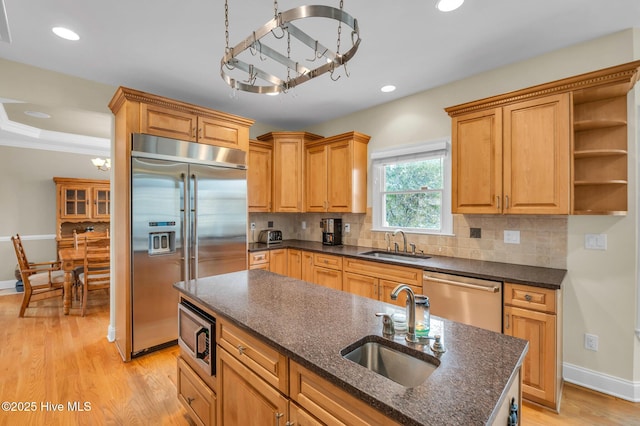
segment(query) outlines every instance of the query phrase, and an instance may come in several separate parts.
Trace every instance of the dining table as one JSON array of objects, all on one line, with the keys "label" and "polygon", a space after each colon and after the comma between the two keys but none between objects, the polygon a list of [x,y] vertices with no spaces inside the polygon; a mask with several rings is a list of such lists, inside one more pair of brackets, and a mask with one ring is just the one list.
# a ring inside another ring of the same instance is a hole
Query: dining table
[{"label": "dining table", "polygon": [[58,255],[64,275],[64,282],[63,286],[64,290],[63,303],[63,311],[64,315],[68,315],[72,304],[72,287],[75,280],[74,271],[75,269],[84,265],[84,261],[86,254],[86,245],[79,245],[76,247],[62,248],[58,250]]}]

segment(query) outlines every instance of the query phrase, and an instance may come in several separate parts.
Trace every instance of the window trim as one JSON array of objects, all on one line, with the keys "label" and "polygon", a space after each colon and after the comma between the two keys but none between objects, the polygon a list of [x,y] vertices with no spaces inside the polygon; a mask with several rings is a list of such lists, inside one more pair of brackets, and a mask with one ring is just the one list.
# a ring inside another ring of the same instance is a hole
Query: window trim
[{"label": "window trim", "polygon": [[382,205],[383,201],[381,184],[383,180],[384,166],[388,164],[432,158],[443,156],[443,177],[441,223],[441,229],[438,231],[416,228],[400,227],[405,233],[435,235],[453,235],[453,216],[451,212],[451,193],[452,189],[451,174],[451,146],[449,138],[441,139],[400,146],[373,152],[370,155],[373,181],[372,188],[372,231],[383,232],[393,231],[399,228],[383,226],[382,221]]}]

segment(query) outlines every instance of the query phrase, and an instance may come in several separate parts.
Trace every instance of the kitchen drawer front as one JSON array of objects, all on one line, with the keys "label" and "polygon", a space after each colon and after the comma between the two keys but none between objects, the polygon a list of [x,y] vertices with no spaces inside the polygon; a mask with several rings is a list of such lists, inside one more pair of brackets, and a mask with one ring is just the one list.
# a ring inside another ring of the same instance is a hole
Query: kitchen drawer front
[{"label": "kitchen drawer front", "polygon": [[343,264],[343,259],[341,256],[337,256],[318,253],[314,253],[314,265],[337,270],[342,270]]},{"label": "kitchen drawer front", "polygon": [[200,378],[182,358],[178,356],[177,361],[177,388],[178,398],[184,406],[192,420],[198,425],[207,426],[216,424],[216,395]]},{"label": "kitchen drawer front", "polygon": [[542,312],[557,313],[556,298],[556,294],[555,290],[509,283],[505,283],[504,288],[504,304]]},{"label": "kitchen drawer front", "polygon": [[[262,264],[268,264],[270,260],[269,257],[269,251],[261,251],[257,252],[250,252],[249,255],[249,265],[252,266]],[[255,268],[250,268],[253,269]]]},{"label": "kitchen drawer front", "polygon": [[358,399],[307,369],[292,361],[290,365],[291,390],[290,395],[291,400],[295,401],[298,405],[325,424],[330,425],[383,425],[400,425],[376,410],[369,405]]},{"label": "kitchen drawer front", "polygon": [[413,286],[422,287],[422,269],[398,266],[380,262],[373,262],[344,257],[344,271],[365,275],[372,276]]},{"label": "kitchen drawer front", "polygon": [[225,349],[234,357],[261,377],[272,386],[278,389],[284,394],[288,394],[288,360],[286,356],[282,355],[276,350],[245,332],[223,320],[218,320],[217,325],[218,329],[216,334],[218,341],[218,345]]}]

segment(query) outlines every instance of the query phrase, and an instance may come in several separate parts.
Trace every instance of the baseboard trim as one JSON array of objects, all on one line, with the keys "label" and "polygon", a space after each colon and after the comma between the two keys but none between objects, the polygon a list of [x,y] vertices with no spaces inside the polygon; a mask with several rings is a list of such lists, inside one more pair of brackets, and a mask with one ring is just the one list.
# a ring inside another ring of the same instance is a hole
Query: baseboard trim
[{"label": "baseboard trim", "polygon": [[16,280],[14,279],[12,280],[6,280],[0,281],[0,290],[15,288],[16,282]]},{"label": "baseboard trim", "polygon": [[640,382],[635,382],[618,378],[604,373],[598,372],[568,363],[563,363],[563,377],[565,381],[571,383],[632,402],[640,402]]},{"label": "baseboard trim", "polygon": [[115,340],[115,327],[110,324],[108,327],[108,331],[107,338],[109,342],[114,342]]}]

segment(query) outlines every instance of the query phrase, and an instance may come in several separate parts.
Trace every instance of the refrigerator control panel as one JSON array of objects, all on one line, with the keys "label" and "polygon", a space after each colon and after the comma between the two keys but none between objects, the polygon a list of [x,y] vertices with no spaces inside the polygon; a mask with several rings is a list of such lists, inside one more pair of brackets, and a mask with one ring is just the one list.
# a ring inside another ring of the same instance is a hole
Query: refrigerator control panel
[{"label": "refrigerator control panel", "polygon": [[162,254],[171,253],[175,252],[175,232],[170,231],[168,232],[153,232],[149,233],[149,246],[148,251],[149,255],[155,255]]}]

